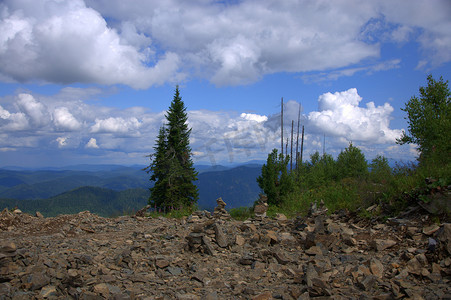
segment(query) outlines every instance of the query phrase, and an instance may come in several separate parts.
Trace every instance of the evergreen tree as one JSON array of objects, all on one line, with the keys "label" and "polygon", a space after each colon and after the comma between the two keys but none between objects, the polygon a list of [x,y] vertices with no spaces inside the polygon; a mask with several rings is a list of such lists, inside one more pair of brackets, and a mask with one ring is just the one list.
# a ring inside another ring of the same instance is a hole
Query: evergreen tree
[{"label": "evergreen tree", "polygon": [[268,197],[268,204],[273,205],[280,205],[284,200],[284,198],[292,192],[294,187],[294,182],[292,176],[288,172],[287,167],[290,159],[288,155],[284,157],[282,154],[278,155],[277,149],[274,149],[268,156],[267,163],[262,166],[262,174],[256,179],[259,186]]},{"label": "evergreen tree", "polygon": [[336,163],[331,155],[325,153],[321,157],[318,151],[310,156],[311,163],[308,163],[304,174],[301,182],[304,188],[312,189],[313,188],[317,188],[337,179]]},{"label": "evergreen tree", "polygon": [[368,165],[364,155],[360,149],[354,146],[351,142],[348,147],[338,155],[336,164],[340,178],[360,178],[365,177],[368,173]]},{"label": "evergreen tree", "polygon": [[160,127],[159,134],[156,141],[156,146],[154,147],[155,153],[153,156],[154,158],[148,168],[148,172],[151,173],[150,180],[155,182],[154,186],[150,190],[151,192],[149,200],[149,204],[159,207],[164,206],[167,195],[166,190],[167,192],[168,170],[167,150],[166,131],[164,127]]},{"label": "evergreen tree", "polygon": [[167,123],[166,127],[161,128],[155,149],[155,155],[148,169],[153,173],[150,180],[155,182],[155,186],[151,189],[150,204],[158,206],[164,206],[170,208],[191,207],[197,202],[198,196],[198,191],[193,182],[197,179],[197,174],[193,165],[191,149],[189,145],[189,137],[192,129],[188,129],[186,108],[180,96],[179,89],[177,85],[174,97],[166,115]]}]

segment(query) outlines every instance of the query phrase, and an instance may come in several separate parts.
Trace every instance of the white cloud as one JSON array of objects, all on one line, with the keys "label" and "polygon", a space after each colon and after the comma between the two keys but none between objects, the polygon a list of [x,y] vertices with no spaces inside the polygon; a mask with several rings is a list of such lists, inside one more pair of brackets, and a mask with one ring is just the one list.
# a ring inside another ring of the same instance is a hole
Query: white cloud
[{"label": "white cloud", "polygon": [[362,72],[367,73],[365,74],[370,75],[375,72],[384,71],[392,69],[396,69],[400,67],[401,59],[394,59],[392,60],[386,61],[371,65],[367,65],[360,67],[348,68],[334,71],[317,73],[313,75],[304,75],[301,77],[305,83],[335,80],[345,76],[348,77],[352,76],[357,73]]},{"label": "white cloud", "polygon": [[86,145],[85,144],[85,148],[97,149],[100,147],[97,144],[97,140],[94,138],[90,138],[90,139]]},{"label": "white cloud", "polygon": [[29,124],[25,114],[21,112],[13,113],[11,113],[0,105],[0,128],[5,131],[20,131],[25,130],[29,128]]},{"label": "white cloud", "polygon": [[350,141],[358,141],[372,143],[394,143],[396,138],[400,137],[402,130],[393,130],[389,128],[390,116],[394,109],[390,104],[386,103],[381,106],[377,106],[372,102],[367,103],[365,108],[358,106],[362,99],[358,94],[356,89],[353,88],[346,91],[333,93],[326,93],[320,96],[318,100],[319,106],[319,111],[310,112],[307,117],[308,123],[312,131],[320,134],[323,133],[329,136],[338,137],[344,137]]},{"label": "white cloud", "polygon": [[106,119],[96,119],[94,124],[91,128],[91,133],[118,133],[125,134],[123,133],[139,134],[138,130],[141,126],[141,122],[137,119],[133,117],[131,118],[125,119],[121,117],[113,118],[115,117],[110,117]]},{"label": "white cloud", "polygon": [[23,82],[37,80],[46,82],[73,83],[123,84],[140,89],[169,82],[177,82],[194,77],[204,78],[217,85],[241,85],[259,80],[263,75],[282,72],[333,71],[333,76],[347,76],[351,73],[372,68],[372,64],[362,65],[369,61],[380,60],[382,45],[387,42],[402,43],[413,41],[419,43],[423,52],[424,68],[430,68],[451,61],[450,5],[448,0],[378,1],[361,2],[347,1],[294,1],[281,3],[268,0],[256,1],[240,1],[233,4],[225,4],[221,2],[172,0],[155,1],[136,0],[132,6],[120,0],[73,0],[56,1],[52,0],[32,1],[5,0],[0,5],[1,18],[0,23],[0,78]]},{"label": "white cloud", "polygon": [[[81,82],[94,82],[104,84],[115,84],[120,83],[129,85],[135,88],[147,88],[152,85],[170,81],[177,75],[178,63],[178,55],[168,51],[150,65],[146,55],[147,51],[140,51],[122,39],[116,30],[108,27],[103,17],[95,10],[86,6],[82,0],[61,1],[45,0],[39,2],[27,3],[20,1],[4,1],[0,6],[3,16],[0,22],[0,30],[2,34],[0,41],[0,74],[17,81],[28,81],[36,79],[48,82],[64,83]],[[125,34],[130,37],[129,29]]]},{"label": "white cloud", "polygon": [[51,119],[47,113],[47,109],[43,103],[37,101],[32,95],[23,93],[18,95],[18,99],[16,103],[20,110],[27,115],[27,117],[33,125],[41,127],[49,123]]},{"label": "white cloud", "polygon": [[249,121],[254,121],[260,123],[260,122],[264,122],[268,120],[268,117],[266,116],[254,114],[244,113],[243,113],[239,116],[242,118]]},{"label": "white cloud", "polygon": [[[164,112],[152,112],[143,107],[135,107],[121,110],[77,100],[68,94],[65,102],[60,93],[53,96],[44,97],[35,95],[16,97],[10,97],[0,109],[0,148],[9,149],[30,149],[34,151],[70,151],[72,156],[87,159],[94,154],[88,149],[96,149],[96,155],[101,155],[106,159],[111,155],[115,157],[128,157],[137,163],[147,163],[146,155],[152,152],[159,128],[164,121]],[[390,121],[393,108],[387,103],[377,107],[372,101],[362,105],[363,100],[358,94],[356,88],[340,92],[323,94],[318,99],[319,110],[301,116],[302,122],[306,129],[304,158],[314,151],[322,151],[324,132],[327,136],[326,151],[334,155],[346,147],[350,139],[355,145],[365,147],[366,154],[386,153],[393,157],[399,156],[414,157],[412,152],[389,147],[394,146],[394,139],[400,135],[400,130],[390,129]],[[192,110],[188,112],[189,127],[192,128],[191,145],[196,161],[215,163],[236,162],[258,159],[265,160],[271,149],[280,147],[280,113],[266,116],[252,113],[227,111]],[[285,102],[285,127],[284,138],[289,137],[291,132],[291,120],[297,121],[300,104],[293,100]],[[24,109],[20,102],[28,108],[35,106],[42,110],[33,117],[37,120],[46,116],[52,116],[54,121],[46,124],[44,128],[30,125],[31,117],[19,109]],[[39,107],[37,98],[47,104]],[[76,95],[84,92],[75,90]],[[132,158],[129,153],[134,153]]]},{"label": "white cloud", "polygon": [[81,128],[81,123],[69,112],[68,108],[65,107],[55,108],[53,115],[53,119],[54,123],[58,130],[66,131],[73,131],[77,130]]},{"label": "white cloud", "polygon": [[59,137],[55,139],[57,140],[56,141],[57,143],[59,148],[61,148],[67,146],[68,142],[68,138],[66,137]]}]

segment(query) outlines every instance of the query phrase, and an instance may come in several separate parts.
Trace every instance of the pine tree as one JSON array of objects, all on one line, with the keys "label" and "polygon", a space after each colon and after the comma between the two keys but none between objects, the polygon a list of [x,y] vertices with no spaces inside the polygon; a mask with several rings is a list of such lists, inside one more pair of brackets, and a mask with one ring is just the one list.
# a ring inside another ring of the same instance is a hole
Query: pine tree
[{"label": "pine tree", "polygon": [[197,174],[193,165],[191,149],[189,145],[189,137],[192,129],[188,129],[186,108],[180,96],[179,89],[177,85],[174,97],[166,115],[167,123],[166,127],[162,127],[156,142],[155,154],[151,163],[148,169],[152,174],[150,180],[155,181],[155,185],[151,190],[151,194],[149,201],[151,205],[168,207],[169,209],[183,207],[191,207],[197,202],[198,196],[198,191],[193,182],[197,179]]},{"label": "pine tree", "polygon": [[154,157],[148,169],[151,174],[150,180],[155,182],[154,186],[150,188],[151,194],[150,193],[149,203],[153,206],[159,207],[164,206],[167,195],[166,191],[167,189],[168,162],[167,159],[167,150],[166,131],[164,127],[160,127],[159,134],[156,141],[156,146],[154,147],[155,153],[153,156]]},{"label": "pine tree", "polygon": [[288,172],[288,164],[290,160],[290,156],[286,154],[285,158],[282,154],[278,154],[277,148],[272,151],[269,155],[268,153],[267,163],[262,166],[262,174],[256,179],[259,186],[268,198],[268,204],[273,205],[279,205],[283,203],[287,195],[291,193],[294,187],[293,177]]}]

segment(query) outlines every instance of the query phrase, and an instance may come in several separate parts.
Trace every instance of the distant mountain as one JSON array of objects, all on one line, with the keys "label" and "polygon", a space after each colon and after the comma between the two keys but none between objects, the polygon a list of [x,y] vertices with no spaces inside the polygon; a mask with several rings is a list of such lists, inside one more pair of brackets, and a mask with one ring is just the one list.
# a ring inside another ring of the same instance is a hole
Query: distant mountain
[{"label": "distant mountain", "polygon": [[16,206],[25,212],[32,214],[39,210],[45,217],[50,217],[62,214],[71,214],[83,211],[88,210],[101,216],[107,217],[115,215],[122,215],[128,213],[133,213],[146,205],[149,195],[149,189],[130,189],[122,191],[115,191],[98,187],[94,187],[84,186],[47,199],[33,200],[0,199],[0,207],[5,207],[12,208]]},{"label": "distant mountain", "polygon": [[255,200],[257,200],[260,190],[256,181],[256,179],[261,173],[261,166],[242,166],[222,171],[206,172],[199,174],[196,184],[198,186],[200,195],[198,203],[200,208],[211,210],[216,206],[216,199],[222,197],[227,204],[227,209],[243,206],[252,206]]},{"label": "distant mountain", "polygon": [[83,186],[95,186],[114,190],[118,191],[135,188],[147,188],[149,185],[149,178],[147,174],[139,168],[121,167],[115,166],[113,170],[84,171],[64,170],[15,171],[0,169],[0,198],[27,199],[43,199],[55,196],[61,193]]},{"label": "distant mountain", "polygon": [[[72,213],[87,210],[104,215],[142,208],[147,202],[149,195],[149,187],[153,184],[149,180],[149,175],[138,166],[128,167],[113,165],[105,165],[101,166],[78,166],[79,170],[10,170],[0,169],[0,208],[17,206],[21,209],[33,213],[37,210],[47,212],[48,216],[58,213]],[[251,206],[258,196],[259,190],[256,180],[262,170],[260,165],[248,165],[231,168],[223,166],[205,166],[196,166],[199,173],[198,180],[194,183],[198,186],[200,197],[198,203],[199,208],[211,210],[216,206],[216,199],[221,196],[227,204],[227,209],[242,206]]]}]

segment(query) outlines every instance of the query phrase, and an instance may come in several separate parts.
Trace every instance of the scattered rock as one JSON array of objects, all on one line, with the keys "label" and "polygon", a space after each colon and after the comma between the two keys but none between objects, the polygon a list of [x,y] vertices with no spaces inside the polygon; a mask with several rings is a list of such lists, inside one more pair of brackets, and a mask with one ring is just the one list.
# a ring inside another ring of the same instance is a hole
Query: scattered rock
[{"label": "scattered rock", "polygon": [[42,218],[24,213],[18,214],[4,209],[0,214],[0,299],[269,299],[358,299],[362,298],[377,299],[446,299],[451,293],[450,223],[430,225],[430,220],[417,216],[413,218],[391,219],[384,223],[360,218],[349,213],[325,214],[321,207],[313,209],[310,217],[298,217],[292,220],[279,215],[274,219],[261,216],[244,221],[230,220],[224,212],[226,204],[221,200],[214,215],[201,210],[182,220],[128,216],[111,219],[99,217],[88,212],[51,218]]},{"label": "scattered rock", "polygon": [[392,247],[397,244],[397,242],[390,239],[375,239],[372,244],[374,248],[378,251],[382,251]]}]

